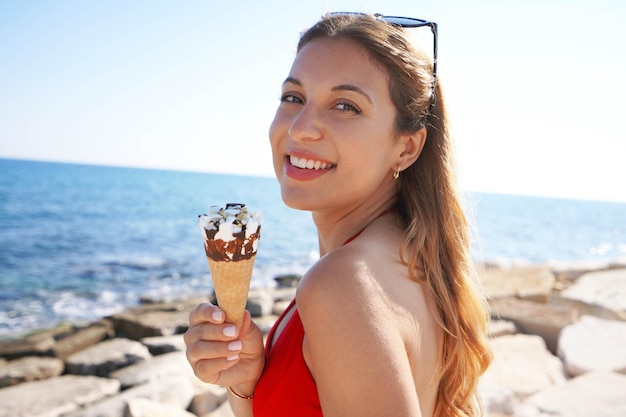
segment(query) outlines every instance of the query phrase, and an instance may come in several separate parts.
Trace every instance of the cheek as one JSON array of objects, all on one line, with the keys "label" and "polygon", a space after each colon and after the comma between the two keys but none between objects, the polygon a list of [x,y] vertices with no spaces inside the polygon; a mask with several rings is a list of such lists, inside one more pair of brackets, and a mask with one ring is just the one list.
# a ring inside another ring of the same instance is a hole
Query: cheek
[{"label": "cheek", "polygon": [[275,174],[279,180],[282,173],[283,165],[283,152],[281,152],[280,147],[281,139],[282,135],[280,127],[280,123],[278,121],[278,115],[277,113],[269,128],[269,137]]},{"label": "cheek", "polygon": [[270,125],[268,134],[273,155],[276,156],[277,151],[277,147],[279,143],[280,139],[279,129],[278,128],[277,118],[276,116]]},{"label": "cheek", "polygon": [[287,132],[288,128],[285,118],[281,113],[280,109],[278,109],[270,125],[269,130],[269,136],[271,145],[273,149],[279,143],[281,138],[284,137]]}]

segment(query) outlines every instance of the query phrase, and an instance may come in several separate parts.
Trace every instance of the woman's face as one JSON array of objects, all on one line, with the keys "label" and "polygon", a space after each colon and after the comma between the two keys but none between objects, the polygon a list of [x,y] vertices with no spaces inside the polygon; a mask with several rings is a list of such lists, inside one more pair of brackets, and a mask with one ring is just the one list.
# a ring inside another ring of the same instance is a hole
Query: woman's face
[{"label": "woman's face", "polygon": [[354,41],[319,39],[306,44],[297,55],[290,72],[282,87],[281,102],[270,128],[270,136],[275,172],[281,187],[282,197],[286,204],[293,208],[312,211],[345,209],[350,210],[369,199],[388,195],[394,184],[392,177],[402,145],[394,133],[395,109],[390,97],[387,74]]}]

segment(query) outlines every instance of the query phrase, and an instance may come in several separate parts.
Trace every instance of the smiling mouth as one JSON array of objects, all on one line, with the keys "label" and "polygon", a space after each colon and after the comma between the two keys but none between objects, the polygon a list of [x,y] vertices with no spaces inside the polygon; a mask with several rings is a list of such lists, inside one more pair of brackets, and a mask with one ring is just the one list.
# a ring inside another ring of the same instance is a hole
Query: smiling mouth
[{"label": "smiling mouth", "polygon": [[290,154],[289,159],[289,163],[294,166],[301,169],[322,170],[333,168],[336,165],[316,160],[309,159],[303,158],[299,158]]}]

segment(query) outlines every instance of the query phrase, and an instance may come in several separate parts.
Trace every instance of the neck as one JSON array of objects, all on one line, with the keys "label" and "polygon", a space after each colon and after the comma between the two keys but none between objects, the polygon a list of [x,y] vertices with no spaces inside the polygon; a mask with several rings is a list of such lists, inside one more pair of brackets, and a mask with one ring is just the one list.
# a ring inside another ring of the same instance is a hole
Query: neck
[{"label": "neck", "polygon": [[395,205],[395,195],[393,198],[381,199],[370,199],[366,203],[340,211],[326,212],[313,212],[313,219],[318,231],[319,248],[321,256],[341,246],[348,240],[364,230],[371,223],[386,212],[392,209]]}]

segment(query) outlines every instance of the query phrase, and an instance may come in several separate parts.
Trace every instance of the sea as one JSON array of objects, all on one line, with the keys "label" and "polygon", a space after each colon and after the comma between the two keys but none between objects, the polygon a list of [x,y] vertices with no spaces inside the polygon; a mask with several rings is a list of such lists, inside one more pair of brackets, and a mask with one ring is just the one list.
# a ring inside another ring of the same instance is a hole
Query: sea
[{"label": "sea", "polygon": [[[316,232],[309,213],[289,209],[282,203],[277,182],[272,178],[5,159],[0,159],[0,339],[64,323],[77,324],[92,321],[137,305],[145,298],[164,300],[190,295],[211,294],[211,283],[197,218],[212,205],[240,202],[263,213],[262,235],[251,287],[272,287],[276,277],[283,274],[301,274],[318,259]],[[466,192],[464,196],[474,229],[473,257],[478,261],[502,263],[511,262],[544,263],[550,262],[611,261],[626,257],[626,203],[590,201]]]}]

